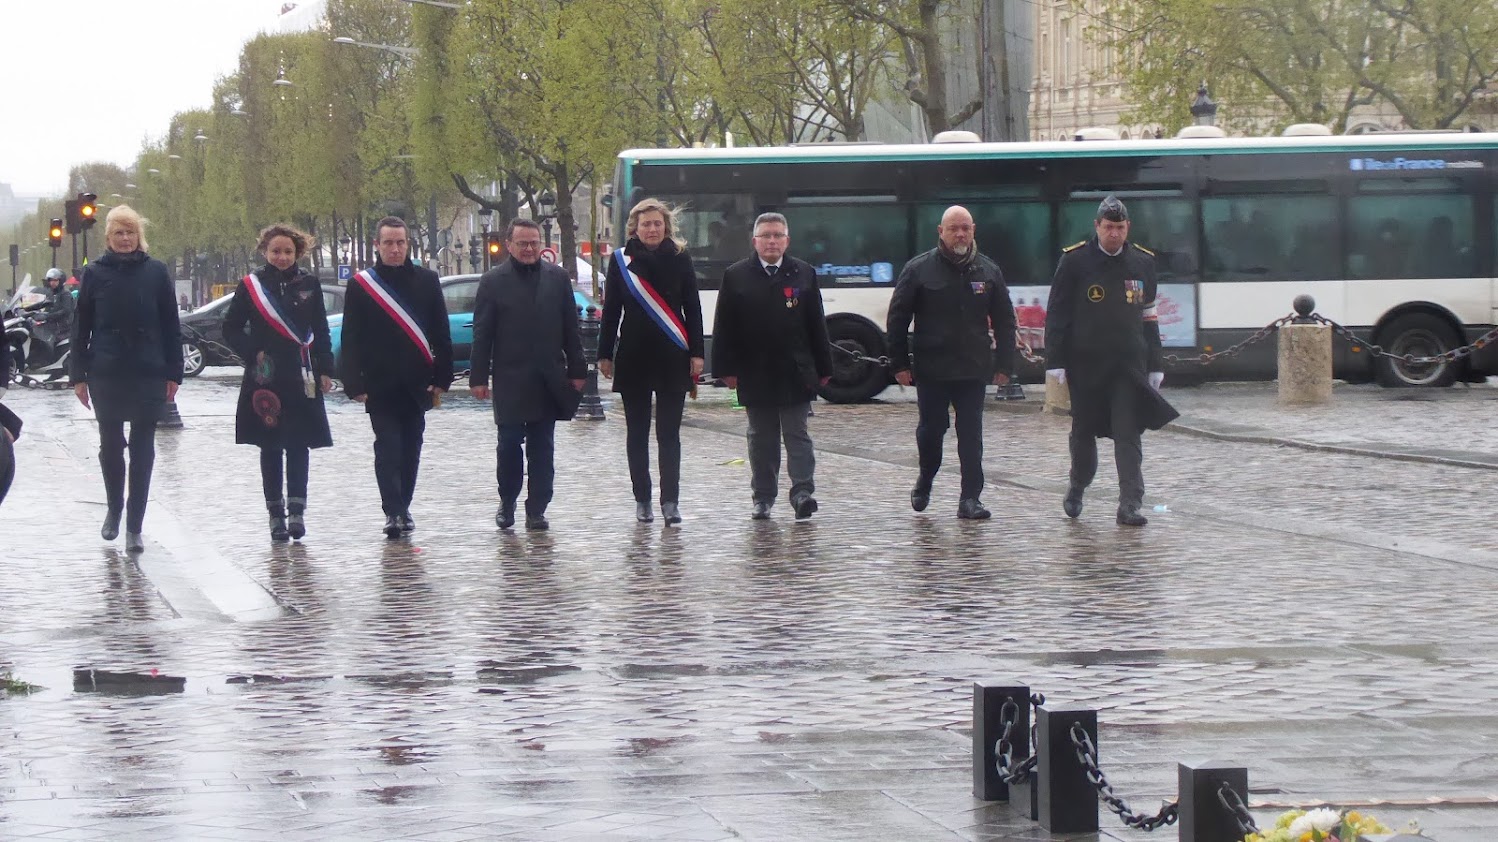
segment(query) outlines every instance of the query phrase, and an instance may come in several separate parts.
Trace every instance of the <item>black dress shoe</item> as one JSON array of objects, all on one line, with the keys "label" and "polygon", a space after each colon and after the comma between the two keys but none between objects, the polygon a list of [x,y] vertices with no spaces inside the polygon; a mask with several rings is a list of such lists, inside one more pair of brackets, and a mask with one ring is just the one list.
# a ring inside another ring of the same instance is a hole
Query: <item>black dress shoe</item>
[{"label": "black dress shoe", "polygon": [[132,532],[126,531],[125,548],[128,553],[142,553],[145,547],[142,534],[138,532]]},{"label": "black dress shoe", "polygon": [[107,511],[100,533],[103,540],[110,541],[115,540],[118,536],[122,512],[117,510],[115,511]]},{"label": "black dress shoe", "polygon": [[401,532],[406,533],[414,532],[415,524],[414,520],[408,511],[400,514],[397,519]]},{"label": "black dress shoe", "polygon": [[682,521],[682,519],[677,502],[661,502],[662,517],[667,525],[679,525]]},{"label": "black dress shoe", "polygon": [[809,519],[818,509],[818,502],[810,495],[804,495],[792,501],[796,520],[802,520]]},{"label": "black dress shoe", "polygon": [[978,498],[968,498],[960,501],[957,515],[959,519],[968,519],[979,520],[991,518],[990,510],[986,509]]},{"label": "black dress shoe", "polygon": [[751,519],[756,520],[766,520],[770,519],[771,513],[771,504],[767,502],[754,502],[751,514]]},{"label": "black dress shoe", "polygon": [[383,528],[383,532],[388,539],[395,539],[400,537],[401,533],[400,521],[396,515],[387,515]]},{"label": "black dress shoe", "polygon": [[269,517],[269,529],[272,540],[280,542],[289,540],[290,535],[286,516],[273,513]]},{"label": "black dress shoe", "polygon": [[1084,487],[1073,486],[1070,485],[1063,501],[1063,508],[1067,517],[1075,519],[1081,514],[1083,506],[1083,499]]},{"label": "black dress shoe", "polygon": [[502,529],[507,529],[513,526],[515,522],[516,505],[516,501],[502,501],[500,506],[495,515],[495,522],[498,527]]},{"label": "black dress shoe", "polygon": [[1147,518],[1139,512],[1138,508],[1133,506],[1120,506],[1117,513],[1116,520],[1118,525],[1141,527],[1148,523]]},{"label": "black dress shoe", "polygon": [[528,514],[525,519],[525,528],[529,530],[545,530],[549,529],[549,521],[542,515],[530,515]]},{"label": "black dress shoe", "polygon": [[301,513],[288,514],[287,523],[288,534],[290,538],[296,540],[302,539],[306,533],[304,517]]},{"label": "black dress shoe", "polygon": [[923,486],[918,484],[910,491],[910,498],[912,509],[917,512],[922,512],[928,507],[930,500],[931,488],[928,486]]},{"label": "black dress shoe", "polygon": [[640,523],[650,523],[654,521],[654,516],[650,502],[637,502],[636,507],[636,520]]}]

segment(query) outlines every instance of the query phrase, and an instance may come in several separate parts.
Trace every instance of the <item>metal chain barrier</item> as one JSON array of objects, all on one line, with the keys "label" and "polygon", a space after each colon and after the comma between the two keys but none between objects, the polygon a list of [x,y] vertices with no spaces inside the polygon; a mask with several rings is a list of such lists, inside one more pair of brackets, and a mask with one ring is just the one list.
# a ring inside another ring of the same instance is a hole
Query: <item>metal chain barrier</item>
[{"label": "metal chain barrier", "polygon": [[1069,732],[1070,738],[1076,750],[1078,760],[1085,768],[1088,779],[1098,790],[1101,798],[1112,812],[1118,815],[1126,826],[1152,832],[1159,827],[1174,824],[1178,818],[1178,802],[1166,803],[1155,816],[1145,816],[1133,813],[1123,799],[1117,796],[1098,763],[1097,750],[1086,730],[1078,723],[1073,723]]},{"label": "metal chain barrier", "polygon": [[[1013,752],[1012,731],[1017,719],[1019,708],[1012,698],[1006,698],[1001,707],[1002,732],[996,743],[996,769],[1001,780],[1007,785],[1025,784],[1031,781],[1038,762],[1038,755],[1033,749],[1034,731],[1033,726],[1030,737],[1032,750],[1030,756],[1016,764],[1013,760]],[[1044,697],[1040,694],[1033,694],[1028,701],[1034,707],[1044,704]]]},{"label": "metal chain barrier", "polygon": [[1308,318],[1333,329],[1336,334],[1355,346],[1362,348],[1374,356],[1395,359],[1407,364],[1422,365],[1453,363],[1470,355],[1475,351],[1485,348],[1488,344],[1498,340],[1498,326],[1470,344],[1454,348],[1435,356],[1416,356],[1412,354],[1396,354],[1385,351],[1382,347],[1358,338],[1351,330],[1317,313],[1312,313]]},{"label": "metal chain barrier", "polygon": [[1217,795],[1219,801],[1226,810],[1231,813],[1242,835],[1257,834],[1259,830],[1254,819],[1237,793],[1227,782],[1223,782],[1219,787]]},{"label": "metal chain barrier", "polygon": [[1203,353],[1195,357],[1182,357],[1172,354],[1167,354],[1163,358],[1166,363],[1172,364],[1193,363],[1204,365],[1211,363],[1220,358],[1236,356],[1247,347],[1263,340],[1274,334],[1282,326],[1292,322],[1297,318],[1296,314],[1292,313],[1273,321],[1257,331],[1248,338],[1224,350],[1211,353]]},{"label": "metal chain barrier", "polygon": [[890,366],[892,360],[887,356],[869,356],[857,350],[849,350],[836,343],[830,343],[830,347],[834,350],[849,356],[856,362],[869,362],[886,368]]}]

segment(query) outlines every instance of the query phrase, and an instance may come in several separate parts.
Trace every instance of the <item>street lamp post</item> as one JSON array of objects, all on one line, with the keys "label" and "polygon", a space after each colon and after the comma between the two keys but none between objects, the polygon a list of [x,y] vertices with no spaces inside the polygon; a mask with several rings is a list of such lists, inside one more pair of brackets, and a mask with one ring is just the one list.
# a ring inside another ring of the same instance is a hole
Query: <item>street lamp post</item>
[{"label": "street lamp post", "polygon": [[545,246],[549,249],[552,245],[552,227],[555,215],[552,211],[556,203],[553,194],[549,191],[543,191],[537,202],[543,211],[539,219],[543,228],[545,240]]},{"label": "street lamp post", "polygon": [[334,43],[352,45],[384,50],[408,58],[414,58],[420,55],[420,50],[412,47],[365,42],[358,41],[348,36],[342,36],[332,39]]},{"label": "street lamp post", "polygon": [[1190,107],[1190,111],[1194,118],[1196,126],[1215,126],[1215,119],[1218,108],[1218,104],[1210,98],[1207,83],[1203,81],[1197,91],[1196,97]]}]

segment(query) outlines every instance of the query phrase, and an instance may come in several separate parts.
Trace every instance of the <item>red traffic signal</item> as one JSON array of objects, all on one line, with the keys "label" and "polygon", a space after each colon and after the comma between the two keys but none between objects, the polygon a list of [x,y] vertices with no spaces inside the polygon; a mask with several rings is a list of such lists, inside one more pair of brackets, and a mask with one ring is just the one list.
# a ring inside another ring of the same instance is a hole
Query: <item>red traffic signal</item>
[{"label": "red traffic signal", "polygon": [[53,218],[50,222],[50,226],[48,232],[49,245],[54,248],[59,248],[62,244],[64,229],[64,221],[60,218]]},{"label": "red traffic signal", "polygon": [[97,220],[97,195],[91,192],[79,193],[79,217],[82,228],[86,229],[93,226]]}]

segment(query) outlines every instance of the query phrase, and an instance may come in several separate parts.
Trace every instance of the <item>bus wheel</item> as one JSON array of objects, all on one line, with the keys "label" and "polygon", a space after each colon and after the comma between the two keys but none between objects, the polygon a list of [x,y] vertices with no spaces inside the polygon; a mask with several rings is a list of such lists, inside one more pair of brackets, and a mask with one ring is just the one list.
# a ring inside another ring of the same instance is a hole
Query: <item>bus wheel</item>
[{"label": "bus wheel", "polygon": [[828,328],[832,351],[833,372],[830,381],[818,390],[820,397],[832,403],[856,403],[868,401],[885,389],[890,383],[888,370],[877,362],[854,358],[854,353],[876,358],[885,354],[885,344],[882,334],[870,324],[847,318],[828,321]]},{"label": "bus wheel", "polygon": [[[1437,356],[1459,345],[1458,336],[1444,319],[1427,313],[1410,313],[1397,318],[1380,333],[1380,344],[1385,352],[1400,356],[1411,355],[1418,357]],[[1389,357],[1379,357],[1375,364],[1377,381],[1384,387],[1449,386],[1457,377],[1457,364],[1453,362],[1425,363],[1407,363],[1402,360]]]}]

